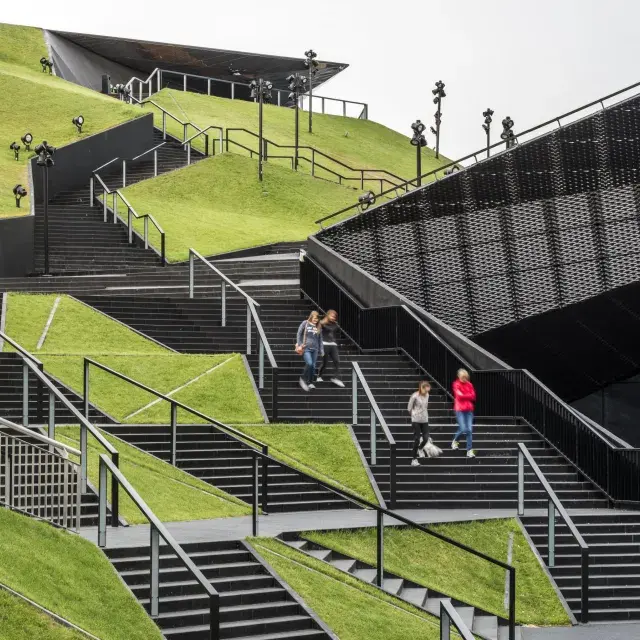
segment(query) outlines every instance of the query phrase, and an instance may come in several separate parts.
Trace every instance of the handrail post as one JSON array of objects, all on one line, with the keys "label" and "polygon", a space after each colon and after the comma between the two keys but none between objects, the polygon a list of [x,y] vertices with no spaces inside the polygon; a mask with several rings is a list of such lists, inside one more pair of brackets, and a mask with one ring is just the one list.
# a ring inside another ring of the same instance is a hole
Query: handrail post
[{"label": "handrail post", "polygon": [[377,510],[377,524],[376,531],[377,553],[376,578],[376,585],[381,588],[383,587],[384,573],[384,514],[381,510]]},{"label": "handrail post", "polygon": [[255,538],[258,534],[258,456],[254,451],[252,454],[252,534]]},{"label": "handrail post", "polygon": [[444,601],[440,600],[440,640],[451,640],[451,621],[448,610],[444,605]]},{"label": "handrail post", "polygon": [[235,97],[235,84],[233,81],[231,84],[231,99],[233,100]]},{"label": "handrail post", "polygon": [[24,427],[29,427],[29,368],[27,364],[26,360],[23,360],[23,412],[22,423]]},{"label": "handrail post", "polygon": [[170,407],[171,416],[170,417],[171,439],[171,464],[176,467],[177,455],[177,405],[173,402],[171,402]]},{"label": "handrail post", "polygon": [[259,389],[264,389],[264,357],[265,353],[264,344],[261,338],[258,336],[259,346],[259,379],[258,383]]},{"label": "handrail post", "polygon": [[552,569],[555,565],[555,506],[550,497],[548,503],[548,567]]},{"label": "handrail post", "polygon": [[584,624],[589,621],[589,549],[582,549],[581,552],[581,622]]},{"label": "handrail post", "polygon": [[107,213],[108,209],[107,200],[107,193],[106,189],[103,189],[103,220],[105,224],[107,221]]},{"label": "handrail post", "polygon": [[118,192],[116,191],[114,192],[113,193],[113,207],[112,205],[113,211],[113,223],[117,225],[117,200]]},{"label": "handrail post", "polygon": [[314,176],[315,176],[315,148],[312,148],[311,168],[311,175]]},{"label": "handrail post", "polygon": [[395,443],[390,445],[390,508],[394,509],[396,505],[396,459],[397,447]]},{"label": "handrail post", "polygon": [[164,110],[162,113],[162,126],[163,140],[166,140],[166,113]]},{"label": "handrail post", "polygon": [[205,157],[208,157],[209,155],[209,134],[205,134],[204,136],[205,142]]},{"label": "handrail post", "polygon": [[[264,456],[262,459],[262,484],[261,505],[263,514],[267,514],[268,500],[268,459]],[[268,456],[268,445],[264,445],[262,448],[262,453],[266,456]]]},{"label": "handrail post", "polygon": [[187,90],[187,73],[183,74],[183,91],[186,92]]},{"label": "handrail post", "polygon": [[210,627],[210,631],[209,640],[219,640],[220,613],[219,594],[215,593],[210,595],[209,603]]},{"label": "handrail post", "polygon": [[157,177],[158,175],[158,153],[157,149],[155,150],[154,151],[154,177]]},{"label": "handrail post", "polygon": [[246,321],[246,354],[251,355],[252,342],[252,338],[251,333],[252,333],[251,320],[251,314],[250,303],[247,299],[246,306],[246,316],[247,314]]},{"label": "handrail post", "polygon": [[126,160],[123,159],[122,164],[122,187],[125,188],[126,186]]},{"label": "handrail post", "polygon": [[148,216],[144,216],[144,248],[147,249],[149,245],[148,240],[149,235],[148,234],[148,228],[149,230],[148,221]]},{"label": "handrail post", "polygon": [[90,389],[89,372],[89,364],[85,359],[84,363],[83,380],[83,390],[84,412],[84,416],[88,421],[89,415],[89,393]]},{"label": "handrail post", "polygon": [[[55,396],[53,391],[49,390],[49,395],[48,428],[48,434],[47,434],[50,439],[55,440]],[[53,452],[53,445],[51,449]]]},{"label": "handrail post", "polygon": [[186,142],[186,141],[188,137],[188,124],[186,123],[184,124],[183,125],[183,143]]},{"label": "handrail post", "polygon": [[81,490],[83,494],[87,492],[88,464],[87,437],[87,428],[84,424],[80,424],[80,440],[81,462]]},{"label": "handrail post", "polygon": [[222,280],[221,285],[221,326],[226,328],[226,281]]},{"label": "handrail post", "polygon": [[127,223],[128,229],[128,242],[130,245],[133,244],[133,238],[132,215],[131,208],[127,206],[127,211],[128,219]]},{"label": "handrail post", "polygon": [[159,532],[155,526],[151,523],[150,528],[150,614],[152,618],[157,617],[159,613],[159,580],[160,560],[159,555],[160,539]]},{"label": "handrail post", "polygon": [[208,78],[207,81],[207,95],[211,96],[211,78]]},{"label": "handrail post", "polygon": [[377,461],[377,449],[376,426],[376,415],[373,406],[370,409],[370,431],[371,465],[376,465]]},{"label": "handrail post", "polygon": [[352,370],[352,424],[356,425],[358,421],[358,380],[357,373],[355,367]]},{"label": "handrail post", "polygon": [[190,166],[191,162],[191,142],[189,141],[187,145],[187,166]]},{"label": "handrail post", "polygon": [[90,197],[90,201],[89,206],[92,207],[94,206],[94,178],[92,175],[90,178]]},{"label": "handrail post", "polygon": [[516,610],[516,569],[512,565],[509,569],[509,640],[515,640],[516,630],[515,632]]},{"label": "handrail post", "polygon": [[166,266],[167,262],[166,261],[166,236],[164,232],[162,232],[161,235],[161,260],[162,266]]},{"label": "handrail post", "polygon": [[518,487],[517,508],[517,512],[518,516],[524,516],[524,454],[520,448],[518,451]]},{"label": "handrail post", "polygon": [[107,465],[101,457],[99,459],[99,499],[98,522],[98,547],[106,547],[106,528],[107,506],[107,489],[106,485],[107,481]]},{"label": "handrail post", "polygon": [[189,298],[193,300],[194,294],[194,255],[190,251],[189,256]]},{"label": "handrail post", "polygon": [[277,421],[278,417],[278,369],[275,367],[272,371],[272,421]]}]

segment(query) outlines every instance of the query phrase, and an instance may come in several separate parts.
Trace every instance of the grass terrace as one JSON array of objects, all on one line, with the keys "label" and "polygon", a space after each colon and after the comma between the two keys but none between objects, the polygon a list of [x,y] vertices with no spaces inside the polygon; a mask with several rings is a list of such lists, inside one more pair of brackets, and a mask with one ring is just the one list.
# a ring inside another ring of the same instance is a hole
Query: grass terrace
[{"label": "grass terrace", "polygon": [[[0,218],[29,214],[29,197],[24,197],[20,210],[16,208],[12,188],[20,182],[29,192],[27,162],[35,153],[26,151],[20,139],[27,131],[33,135],[35,145],[45,139],[57,148],[140,116],[143,112],[139,109],[41,71],[40,58],[48,55],[41,29],[4,24],[0,24],[0,92],[2,99],[0,106],[0,139],[4,142],[0,155]],[[86,118],[81,134],[71,122],[73,117],[81,114]],[[15,161],[13,152],[8,147],[15,140],[21,147],[19,161]],[[46,110],[42,105],[46,97]]]}]

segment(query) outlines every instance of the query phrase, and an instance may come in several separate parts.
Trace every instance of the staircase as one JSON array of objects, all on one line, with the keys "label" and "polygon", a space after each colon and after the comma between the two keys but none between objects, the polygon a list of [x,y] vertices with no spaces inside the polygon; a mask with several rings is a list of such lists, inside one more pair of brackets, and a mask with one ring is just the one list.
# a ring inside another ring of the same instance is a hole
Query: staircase
[{"label": "staircase", "polygon": [[[220,595],[220,638],[240,640],[318,640],[330,637],[311,613],[296,600],[273,572],[241,541],[185,544],[182,547]],[[160,554],[159,615],[155,620],[166,639],[193,640],[209,640],[209,602],[201,587],[175,556],[161,546]],[[115,568],[141,604],[150,612],[149,591],[150,547],[105,549],[106,553]]]},{"label": "staircase", "polygon": [[[508,640],[508,618],[502,618],[460,601],[389,572],[384,571],[382,590],[437,617],[440,617],[440,604],[443,600],[451,602],[462,619],[474,635],[485,640]],[[279,537],[286,544],[314,558],[327,563],[331,566],[371,585],[375,584],[377,570],[374,566],[306,539],[300,534],[284,534]],[[516,640],[521,638],[520,628],[516,628]]]}]

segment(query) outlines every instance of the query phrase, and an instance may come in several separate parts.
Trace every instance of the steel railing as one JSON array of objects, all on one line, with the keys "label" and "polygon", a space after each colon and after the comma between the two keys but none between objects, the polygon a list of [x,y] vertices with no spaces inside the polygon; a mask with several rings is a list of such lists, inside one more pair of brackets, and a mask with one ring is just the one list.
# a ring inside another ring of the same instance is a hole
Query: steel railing
[{"label": "steel railing", "polygon": [[556,514],[560,515],[580,549],[581,561],[581,623],[587,623],[589,615],[589,547],[580,533],[531,454],[523,443],[518,443],[518,516],[525,516],[525,493],[524,489],[525,479],[525,461],[528,463],[548,497],[547,537],[548,547],[547,566],[551,568],[555,567],[555,524]]},{"label": "steel railing", "polygon": [[451,625],[453,625],[463,640],[474,640],[474,635],[465,623],[452,604],[450,600],[441,599],[440,604],[440,640],[451,640]]},{"label": "steel railing", "polygon": [[[151,73],[145,81],[136,76],[132,77],[125,85],[131,92],[132,98],[135,91],[134,84],[138,82],[138,96],[137,101],[142,102],[143,98],[143,87],[147,87],[147,98],[156,93],[153,91],[154,79],[156,84],[156,91],[160,91],[163,87],[163,76],[177,76],[182,79],[181,86],[183,91],[188,91],[188,78],[206,82],[206,95],[211,95],[212,83],[219,83],[229,87],[229,99],[236,99],[236,87],[241,87],[245,90],[246,100],[251,100],[249,83],[235,81],[156,68]],[[355,105],[360,109],[357,118],[368,120],[368,105],[362,102],[329,97],[314,94],[312,99],[321,101],[321,113],[326,113],[326,102],[341,104],[341,112],[343,116],[347,117],[347,105]],[[276,93],[276,102],[278,106],[286,105],[289,101],[289,90],[275,88],[271,91]],[[305,94],[300,96],[299,107],[304,110],[305,100],[309,96]]]},{"label": "steel railing", "polygon": [[[166,141],[165,141],[131,159],[131,163],[139,160],[150,153],[153,153],[154,177],[158,177],[158,150],[166,144]],[[98,172],[96,170],[94,173]]]},{"label": "steel railing", "polygon": [[191,165],[191,147],[194,140],[202,136],[204,137],[204,155],[208,157],[209,155],[209,135],[207,132],[210,130],[218,130],[218,137],[211,140],[212,157],[216,155],[216,151],[215,146],[217,141],[221,154],[223,150],[224,138],[224,128],[214,125],[210,125],[199,131],[190,137],[185,139],[183,143],[187,150],[187,164]]},{"label": "steel railing", "polygon": [[189,298],[193,300],[196,288],[195,281],[195,259],[200,260],[220,281],[221,321],[221,327],[227,327],[227,287],[229,287],[239,295],[245,301],[246,309],[246,355],[253,355],[253,333],[254,325],[257,332],[258,372],[258,388],[262,390],[265,385],[265,356],[271,369],[272,377],[272,400],[271,421],[277,420],[278,414],[278,387],[279,369],[265,333],[259,315],[260,305],[250,296],[209,261],[194,249],[189,248]]},{"label": "steel railing", "polygon": [[[4,478],[0,486],[0,504],[20,512],[67,529],[78,531],[80,526],[81,504],[81,475],[80,466],[68,458],[69,455],[81,456],[81,451],[0,417],[0,427],[17,432],[19,436],[0,431],[0,477]],[[24,437],[35,440],[37,444],[24,440]]]},{"label": "steel railing", "polygon": [[373,394],[357,361],[352,361],[352,420],[354,425],[358,424],[358,390],[360,385],[368,401],[370,409],[370,433],[369,437],[370,447],[370,466],[377,466],[377,456],[378,424],[389,447],[390,508],[396,508],[396,477],[397,447],[396,442],[387,425],[386,421],[381,412]]},{"label": "steel railing", "polygon": [[162,538],[203,589],[209,597],[209,640],[217,640],[220,636],[220,608],[219,595],[209,581],[173,537],[121,472],[106,455],[101,454],[99,460],[99,505],[98,546],[105,547],[107,542],[107,474],[111,474],[112,480],[122,488],[150,523],[150,613],[152,618],[159,616],[160,562],[160,539]]}]

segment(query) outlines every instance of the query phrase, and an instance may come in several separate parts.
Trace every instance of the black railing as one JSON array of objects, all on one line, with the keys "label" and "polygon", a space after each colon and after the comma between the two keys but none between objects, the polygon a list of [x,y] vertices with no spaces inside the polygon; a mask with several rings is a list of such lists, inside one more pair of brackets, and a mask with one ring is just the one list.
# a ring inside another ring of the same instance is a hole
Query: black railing
[{"label": "black railing", "polygon": [[442,339],[438,336],[406,306],[365,308],[312,259],[307,255],[301,264],[300,279],[302,293],[322,309],[335,309],[340,317],[341,329],[363,350],[389,349],[402,351],[407,355],[447,392],[459,368],[468,369],[472,374],[477,393],[476,414],[488,417],[522,417],[552,446],[570,461],[615,504],[640,503],[640,449],[614,447],[588,422],[577,412],[548,389],[527,370],[510,369],[500,370],[476,370]]},{"label": "black railing", "polygon": [[474,640],[474,636],[449,600],[442,599],[440,602],[440,640],[450,640],[451,636],[451,625],[453,625],[463,640]]}]

